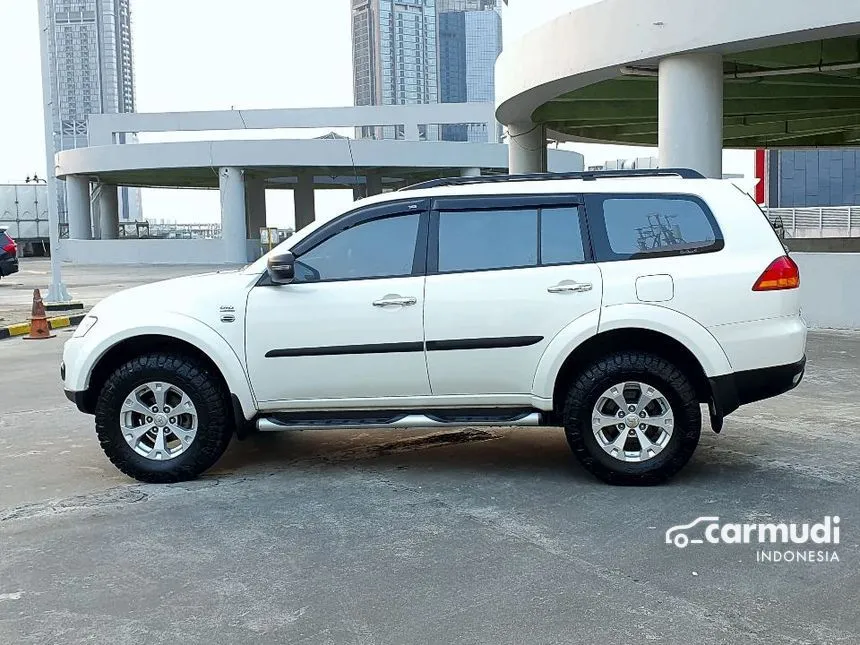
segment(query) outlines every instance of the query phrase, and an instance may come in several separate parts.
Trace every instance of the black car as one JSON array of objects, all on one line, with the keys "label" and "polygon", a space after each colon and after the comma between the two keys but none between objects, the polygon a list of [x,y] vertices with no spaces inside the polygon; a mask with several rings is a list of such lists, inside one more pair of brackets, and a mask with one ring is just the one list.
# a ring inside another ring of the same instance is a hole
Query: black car
[{"label": "black car", "polygon": [[18,247],[14,239],[8,235],[5,228],[0,228],[0,277],[4,277],[16,273],[19,269],[17,254]]}]

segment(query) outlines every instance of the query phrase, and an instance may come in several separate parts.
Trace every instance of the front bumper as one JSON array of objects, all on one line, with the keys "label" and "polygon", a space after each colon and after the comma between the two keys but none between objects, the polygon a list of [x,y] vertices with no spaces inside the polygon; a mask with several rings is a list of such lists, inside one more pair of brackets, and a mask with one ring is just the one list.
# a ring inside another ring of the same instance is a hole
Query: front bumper
[{"label": "front bumper", "polygon": [[64,392],[66,398],[75,404],[79,411],[89,414],[93,414],[94,410],[90,408],[87,402],[87,392],[76,391],[65,389]]},{"label": "front bumper", "polygon": [[8,257],[0,259],[0,276],[8,276],[19,271],[19,265],[17,257]]},{"label": "front bumper", "polygon": [[711,378],[709,380],[711,387],[713,399],[712,415],[721,418],[733,412],[742,405],[777,396],[791,390],[800,383],[805,372],[806,356],[799,361],[784,365],[743,371]]},{"label": "front bumper", "polygon": [[63,358],[61,362],[59,371],[66,398],[73,402],[82,413],[93,414],[95,405],[93,398],[90,394],[88,383],[80,379],[80,364],[79,357],[82,339],[73,337],[64,344]]}]

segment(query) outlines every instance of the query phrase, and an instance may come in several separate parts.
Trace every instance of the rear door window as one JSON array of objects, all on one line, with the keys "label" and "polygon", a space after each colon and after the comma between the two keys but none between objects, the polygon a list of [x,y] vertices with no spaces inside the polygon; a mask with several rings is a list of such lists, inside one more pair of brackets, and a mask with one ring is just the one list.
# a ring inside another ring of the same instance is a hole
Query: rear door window
[{"label": "rear door window", "polygon": [[548,265],[580,263],[585,261],[585,246],[583,242],[582,229],[580,218],[580,209],[576,206],[544,208],[540,211],[541,234],[540,255],[540,265]]},{"label": "rear door window", "polygon": [[527,267],[536,266],[538,250],[538,209],[533,209],[507,210],[457,211],[439,213],[438,271],[442,273]]},{"label": "rear door window", "polygon": [[541,205],[533,207],[501,207],[476,210],[439,211],[438,216],[438,273],[444,273],[526,268],[553,265],[574,264],[586,261],[586,249],[579,205]]},{"label": "rear door window", "polygon": [[712,214],[706,204],[699,197],[680,195],[592,195],[587,198],[588,215],[592,223],[593,241],[598,261],[634,259],[713,252],[722,249],[724,245],[722,235]]}]

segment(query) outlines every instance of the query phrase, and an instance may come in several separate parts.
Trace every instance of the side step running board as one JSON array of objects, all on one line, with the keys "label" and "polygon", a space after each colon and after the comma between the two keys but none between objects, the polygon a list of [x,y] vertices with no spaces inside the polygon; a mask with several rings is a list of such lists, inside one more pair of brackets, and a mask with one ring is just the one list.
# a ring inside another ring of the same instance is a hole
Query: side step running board
[{"label": "side step running board", "polygon": [[341,419],[287,420],[274,417],[266,417],[258,419],[257,428],[261,431],[311,430],[325,428],[330,429],[353,428],[430,428],[460,426],[540,426],[542,419],[540,412],[529,412],[515,417],[493,416],[481,417],[471,416],[447,420],[434,414],[432,417],[425,414],[404,414],[392,419],[371,418],[367,419]]}]

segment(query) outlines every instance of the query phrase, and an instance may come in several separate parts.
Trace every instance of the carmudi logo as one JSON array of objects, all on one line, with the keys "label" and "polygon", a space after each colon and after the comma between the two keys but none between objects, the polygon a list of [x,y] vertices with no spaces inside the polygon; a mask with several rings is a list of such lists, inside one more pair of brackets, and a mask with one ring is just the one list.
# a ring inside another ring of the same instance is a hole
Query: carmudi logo
[{"label": "carmudi logo", "polygon": [[[666,531],[665,542],[681,549],[698,544],[756,545],[760,547],[756,552],[756,562],[839,562],[839,557],[833,546],[840,544],[840,516],[825,516],[820,523],[740,523],[720,522],[720,518],[715,516],[701,516],[689,523],[673,526]],[[820,548],[794,549],[778,549],[776,545],[814,545]]]}]

